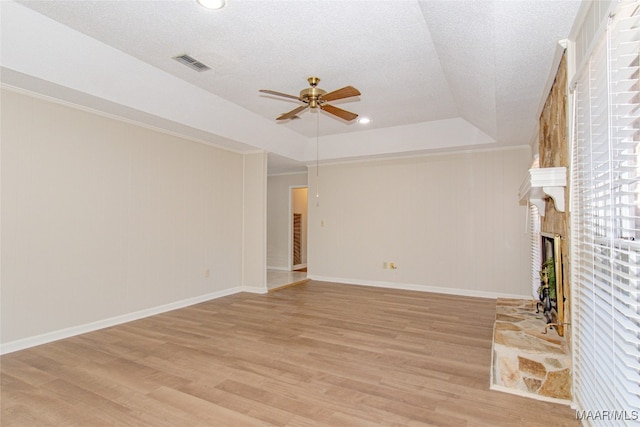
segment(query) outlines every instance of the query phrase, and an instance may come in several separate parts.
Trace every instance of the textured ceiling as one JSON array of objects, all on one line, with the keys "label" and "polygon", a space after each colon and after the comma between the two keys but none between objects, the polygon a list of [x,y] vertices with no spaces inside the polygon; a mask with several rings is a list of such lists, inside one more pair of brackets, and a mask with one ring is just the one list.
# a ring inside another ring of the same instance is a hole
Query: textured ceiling
[{"label": "textured ceiling", "polygon": [[[306,77],[320,76],[320,87],[328,91],[352,84],[362,92],[362,96],[333,103],[373,120],[368,126],[348,123],[323,113],[320,118],[321,136],[333,137],[335,141],[362,139],[378,130],[392,141],[373,154],[354,148],[332,156],[344,158],[394,152],[393,139],[404,140],[403,132],[391,133],[387,129],[432,129],[434,123],[468,127],[469,131],[482,135],[482,142],[500,146],[528,144],[535,135],[537,116],[558,58],[558,41],[567,38],[581,2],[566,0],[373,1],[272,1],[228,0],[226,8],[213,12],[199,7],[195,1],[19,1],[21,5],[152,66],[269,121],[269,126],[285,127],[306,141],[316,138],[316,112],[303,112],[300,119],[276,124],[275,117],[298,106],[296,101],[258,93],[258,89],[269,89],[296,95],[307,86]],[[411,153],[466,145],[438,127],[438,132],[424,135],[439,135],[444,141],[433,141],[434,137],[411,143]],[[312,157],[313,149],[289,150],[274,143],[270,150],[265,144],[234,138],[231,132],[223,137],[303,162]],[[211,67],[210,71],[197,73],[171,58],[184,52]],[[164,84],[156,89],[179,98],[185,94],[182,87]],[[2,59],[4,69],[28,74],[9,62]],[[94,61],[102,53],[95,47],[85,61]],[[21,40],[2,39],[3,49]],[[145,79],[144,75],[130,74],[130,79]],[[211,122],[218,120],[214,111]]]}]

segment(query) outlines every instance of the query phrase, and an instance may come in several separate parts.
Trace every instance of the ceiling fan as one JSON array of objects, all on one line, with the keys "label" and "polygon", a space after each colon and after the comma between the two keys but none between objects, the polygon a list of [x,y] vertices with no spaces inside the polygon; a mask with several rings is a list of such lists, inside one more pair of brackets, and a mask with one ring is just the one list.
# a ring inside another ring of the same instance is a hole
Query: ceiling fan
[{"label": "ceiling fan", "polygon": [[279,116],[276,120],[283,120],[297,118],[297,115],[308,108],[318,108],[347,121],[351,121],[359,116],[356,114],[329,104],[326,102],[362,95],[357,89],[351,86],[348,86],[329,92],[317,87],[320,80],[318,77],[308,77],[308,81],[311,87],[300,91],[300,96],[291,95],[270,90],[261,90],[258,92],[299,100],[305,104]]}]

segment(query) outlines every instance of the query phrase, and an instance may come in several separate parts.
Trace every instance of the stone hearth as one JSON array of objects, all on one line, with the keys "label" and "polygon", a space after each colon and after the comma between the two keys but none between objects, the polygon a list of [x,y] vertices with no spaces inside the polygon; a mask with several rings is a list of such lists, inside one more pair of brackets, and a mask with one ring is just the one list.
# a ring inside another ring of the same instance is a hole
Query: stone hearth
[{"label": "stone hearth", "polygon": [[497,300],[494,330],[492,356],[491,389],[503,391],[543,400],[549,400],[567,404],[571,403],[571,357],[565,338],[559,336],[553,328],[544,333],[546,323],[542,313],[536,313],[536,300],[501,299]]}]

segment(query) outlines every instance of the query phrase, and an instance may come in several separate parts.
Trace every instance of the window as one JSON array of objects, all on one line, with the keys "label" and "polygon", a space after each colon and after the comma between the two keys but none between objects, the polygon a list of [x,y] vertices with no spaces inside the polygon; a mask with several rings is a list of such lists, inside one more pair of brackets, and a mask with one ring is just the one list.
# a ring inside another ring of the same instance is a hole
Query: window
[{"label": "window", "polygon": [[607,29],[582,70],[578,70],[574,98],[575,107],[571,191],[572,196],[571,237],[573,304],[574,392],[579,414],[585,415],[583,422],[601,425],[636,425],[640,420],[640,114],[639,62],[640,42],[640,2],[623,1],[609,18]]}]

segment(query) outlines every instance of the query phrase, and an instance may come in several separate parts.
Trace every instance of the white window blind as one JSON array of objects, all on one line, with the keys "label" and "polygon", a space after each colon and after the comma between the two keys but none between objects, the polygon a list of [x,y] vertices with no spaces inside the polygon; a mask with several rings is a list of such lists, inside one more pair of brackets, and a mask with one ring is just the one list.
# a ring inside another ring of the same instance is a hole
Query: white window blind
[{"label": "white window blind", "polygon": [[640,43],[640,4],[636,1],[623,1],[610,18],[606,32],[578,77],[574,95],[576,105],[571,184],[572,202],[572,228],[571,235],[573,307],[574,393],[579,415],[586,425],[638,425],[640,420],[640,115],[639,61]]},{"label": "white window blind", "polygon": [[531,266],[532,288],[532,294],[535,300],[539,298],[538,290],[541,283],[540,273],[542,261],[541,258],[541,224],[540,215],[538,209],[535,205],[531,204],[529,206],[529,227],[531,254]]}]

